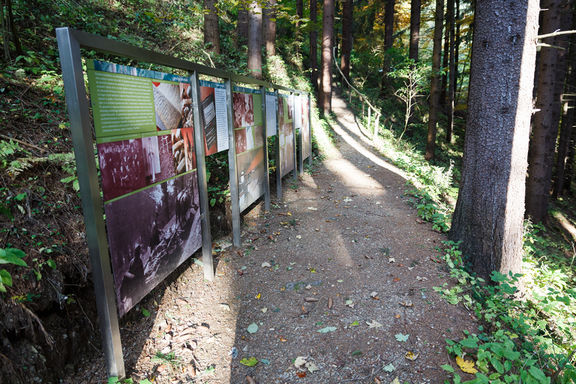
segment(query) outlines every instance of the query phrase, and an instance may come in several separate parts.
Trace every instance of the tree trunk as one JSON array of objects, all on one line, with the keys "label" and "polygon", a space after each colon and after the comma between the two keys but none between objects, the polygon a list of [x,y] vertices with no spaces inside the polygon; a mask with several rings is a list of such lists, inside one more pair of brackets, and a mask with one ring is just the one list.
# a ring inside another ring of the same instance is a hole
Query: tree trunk
[{"label": "tree trunk", "polygon": [[394,16],[395,0],[386,0],[384,18],[384,44],[383,48],[384,52],[383,68],[382,72],[381,89],[381,95],[385,95],[388,82],[387,79],[388,79],[387,75],[390,70],[390,62],[389,51],[393,46],[394,20]]},{"label": "tree trunk", "polygon": [[469,96],[469,115],[467,121],[461,184],[457,203],[453,217],[450,239],[461,242],[461,249],[472,265],[474,271],[486,280],[492,271],[519,273],[521,266],[525,181],[532,101],[532,89],[533,85],[539,5],[537,0],[518,1],[513,6],[500,0],[485,0],[477,2],[476,9]]},{"label": "tree trunk", "polygon": [[[450,30],[448,20],[448,15],[446,12],[445,16],[446,22],[445,21],[444,37],[442,59],[442,63],[441,68],[442,72],[441,77],[441,84],[440,103],[442,111],[445,112],[446,110],[447,98],[448,76],[447,72],[449,63],[449,45],[450,35],[449,37]],[[444,0],[449,2],[451,0]]]},{"label": "tree trunk", "polygon": [[456,74],[455,63],[455,23],[454,4],[454,0],[448,0],[447,15],[447,28],[449,31],[449,53],[448,76],[448,92],[447,97],[446,112],[448,119],[446,130],[446,142],[451,143],[452,139],[453,129],[454,107]]},{"label": "tree trunk", "polygon": [[204,43],[208,50],[216,54],[220,54],[220,36],[218,24],[218,16],[216,6],[217,0],[204,0]]},{"label": "tree trunk", "polygon": [[421,0],[412,0],[411,3],[410,29],[409,57],[411,59],[415,61],[413,62],[418,62],[419,58],[418,59],[419,42],[421,11]]},{"label": "tree trunk", "polygon": [[[576,47],[573,45],[576,44],[576,38],[572,35],[567,37],[568,53],[566,74],[566,78],[564,88],[564,94],[561,98],[563,101],[563,113],[561,123],[561,129],[558,144],[556,163],[556,171],[553,190],[553,197],[556,199],[563,194],[564,190],[565,172],[573,126],[574,125],[575,111],[576,106],[574,92],[576,89]],[[574,26],[573,13],[569,11],[563,12],[562,21],[562,30],[568,30]]]},{"label": "tree trunk", "polygon": [[259,1],[253,1],[250,8],[249,17],[248,56],[248,69],[253,77],[260,79],[262,78],[262,9],[258,2]]},{"label": "tree trunk", "polygon": [[328,114],[331,110],[332,80],[332,62],[333,58],[332,53],[334,26],[334,17],[335,7],[334,0],[324,0],[323,19],[323,31],[321,56],[322,62],[322,68],[320,81],[319,98],[320,109],[323,114]]},{"label": "tree trunk", "polygon": [[268,0],[267,5],[263,13],[264,37],[265,42],[266,54],[268,56],[272,56],[276,54],[275,49],[276,27],[276,12],[277,0]]},{"label": "tree trunk", "polygon": [[567,159],[566,159],[564,175],[563,187],[563,191],[562,193],[569,196],[573,195],[571,187],[572,181],[574,178],[574,163],[576,155],[576,129],[573,128],[571,131],[570,140],[568,146]]},{"label": "tree trunk", "polygon": [[309,34],[309,40],[310,50],[309,54],[311,74],[311,82],[314,88],[316,94],[318,94],[318,64],[317,41],[318,34],[317,29],[317,0],[310,0],[310,18],[312,27]]},{"label": "tree trunk", "polygon": [[352,49],[353,41],[353,0],[343,0],[342,25],[342,40],[341,59],[341,63],[340,68],[346,79],[350,80],[349,74],[350,72],[350,58]]},{"label": "tree trunk", "polygon": [[438,111],[440,108],[440,99],[441,89],[440,72],[442,41],[443,17],[444,0],[436,0],[435,20],[435,24],[433,44],[432,67],[432,73],[430,93],[429,104],[429,115],[427,141],[425,159],[430,161],[434,158],[437,128]]},{"label": "tree trunk", "polygon": [[[552,169],[554,162],[554,155],[561,109],[561,97],[565,72],[564,52],[556,48],[541,47],[538,65],[537,84],[536,109],[533,120],[532,137],[530,143],[528,178],[526,186],[526,214],[535,222],[542,222],[546,220],[551,187]],[[562,28],[561,17],[562,13],[567,11],[563,8],[566,0],[541,0],[542,13],[540,35],[553,32]],[[558,37],[546,39],[545,43],[555,46],[565,46],[565,40]]]},{"label": "tree trunk", "polygon": [[237,47],[241,47],[247,43],[248,39],[248,11],[241,2],[238,11],[238,16],[236,32],[236,43]]},{"label": "tree trunk", "polygon": [[460,31],[460,0],[455,0],[456,11],[455,18],[455,45],[454,54],[455,58],[454,73],[454,103],[456,106],[458,102],[457,91],[458,87],[459,65],[459,56],[460,48],[459,50],[461,40]]}]

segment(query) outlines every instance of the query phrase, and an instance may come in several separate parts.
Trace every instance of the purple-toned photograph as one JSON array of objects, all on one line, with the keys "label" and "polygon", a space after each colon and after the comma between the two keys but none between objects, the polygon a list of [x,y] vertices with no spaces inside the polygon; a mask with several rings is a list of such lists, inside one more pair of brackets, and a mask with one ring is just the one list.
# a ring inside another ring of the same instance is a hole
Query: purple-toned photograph
[{"label": "purple-toned photograph", "polygon": [[105,201],[115,198],[169,178],[175,175],[170,145],[170,135],[165,135],[97,144],[102,182],[102,188]]},{"label": "purple-toned photograph", "polygon": [[245,127],[244,129],[235,129],[234,132],[235,141],[236,153],[238,154],[244,152],[248,149],[247,146],[247,135]]},{"label": "purple-toned photograph", "polygon": [[242,153],[237,156],[237,162],[239,178],[239,202],[240,210],[242,211],[252,204],[255,201],[264,193],[265,173],[264,154],[264,150],[262,146],[260,149]]},{"label": "purple-toned photograph", "polygon": [[121,317],[125,314],[170,273],[202,246],[198,186],[196,172],[192,172],[141,191],[105,205],[106,223],[118,308]]},{"label": "purple-toned photograph", "polygon": [[233,92],[233,97],[234,128],[238,128],[250,126],[254,124],[254,115],[253,94]]}]

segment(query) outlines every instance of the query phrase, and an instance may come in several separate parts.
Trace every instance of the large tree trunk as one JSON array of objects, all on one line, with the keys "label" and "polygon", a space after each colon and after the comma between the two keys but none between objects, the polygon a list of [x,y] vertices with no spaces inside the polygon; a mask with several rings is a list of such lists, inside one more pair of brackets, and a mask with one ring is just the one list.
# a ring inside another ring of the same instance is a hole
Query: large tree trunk
[{"label": "large tree trunk", "polygon": [[218,16],[216,6],[217,0],[204,0],[204,43],[207,47],[208,50],[216,54],[220,54],[220,35],[218,25]]},{"label": "large tree trunk", "polygon": [[[441,71],[442,69],[441,80],[440,104],[443,112],[447,111],[446,110],[447,95],[448,79],[448,71],[447,73],[449,62],[449,43],[450,37],[449,35],[450,31],[447,19],[445,23],[446,28],[444,30],[444,38],[443,47],[442,60]],[[448,19],[448,14],[446,13],[444,18]],[[449,2],[451,0],[444,0]]]},{"label": "large tree trunk", "polygon": [[531,112],[539,5],[537,0],[518,1],[513,6],[500,0],[484,0],[477,2],[476,8],[469,97],[469,112],[465,142],[462,175],[458,199],[452,222],[450,238],[461,243],[463,253],[471,263],[474,271],[487,280],[492,271],[519,273],[521,266],[525,181]]},{"label": "large tree trunk", "polygon": [[[566,37],[569,46],[567,62],[566,77],[564,88],[564,95],[562,96],[563,106],[563,112],[561,124],[561,129],[558,144],[556,163],[556,171],[553,190],[553,197],[557,198],[563,194],[564,190],[565,172],[573,126],[575,121],[575,111],[576,106],[574,92],[576,89],[576,48],[574,44],[576,44],[576,38],[572,35]],[[568,11],[563,13],[562,22],[562,29],[565,30],[571,29],[574,24],[573,13]]]},{"label": "large tree trunk", "polygon": [[415,61],[413,62],[418,62],[419,58],[418,50],[419,50],[420,27],[421,9],[421,0],[412,0],[411,3],[410,29],[409,57],[411,59]]},{"label": "large tree trunk", "polygon": [[253,77],[260,79],[262,78],[262,9],[258,2],[259,1],[252,1],[249,14],[248,53],[248,69]]},{"label": "large tree trunk", "polygon": [[268,56],[272,56],[276,54],[275,50],[276,28],[276,12],[277,0],[268,0],[266,8],[265,7],[263,15],[264,35],[266,54]]},{"label": "large tree trunk", "polygon": [[317,0],[310,0],[310,17],[312,28],[309,33],[310,57],[311,82],[314,88],[316,94],[318,94],[318,64],[317,41],[318,34],[317,29]]},{"label": "large tree trunk", "polygon": [[426,152],[425,156],[426,160],[433,160],[435,153],[438,114],[440,107],[441,83],[440,72],[442,41],[444,2],[443,0],[436,0],[435,20],[435,24],[433,45],[432,68],[432,73],[430,93],[429,104],[429,115],[427,141],[426,148]]},{"label": "large tree trunk", "polygon": [[[554,162],[554,155],[561,109],[561,97],[565,72],[564,58],[560,49],[543,46],[540,51],[537,79],[536,112],[533,119],[532,137],[530,143],[528,178],[526,186],[526,214],[535,222],[542,222],[546,221],[551,186],[552,170]],[[562,13],[567,11],[564,7],[567,1],[563,0],[541,0],[542,22],[539,34],[545,34],[553,32],[562,27],[561,19]],[[556,38],[546,39],[545,43],[557,46],[565,45],[564,39]]]},{"label": "large tree trunk", "polygon": [[323,19],[323,26],[322,49],[321,53],[322,65],[319,94],[319,101],[321,112],[324,114],[328,114],[331,110],[332,82],[332,62],[333,58],[332,53],[334,26],[334,17],[335,7],[334,0],[324,0]]},{"label": "large tree trunk", "polygon": [[383,45],[384,52],[384,56],[382,76],[381,87],[381,93],[384,94],[388,83],[387,79],[388,79],[387,75],[390,69],[390,64],[389,51],[393,46],[394,20],[394,16],[395,0],[386,0],[384,18],[384,47]]},{"label": "large tree trunk", "polygon": [[353,41],[353,0],[343,0],[342,25],[342,38],[341,61],[340,68],[346,79],[350,80],[349,74],[350,72],[350,58],[352,49]]},{"label": "large tree trunk", "polygon": [[568,150],[566,158],[564,175],[563,188],[562,193],[571,196],[573,195],[571,187],[572,181],[574,178],[574,165],[576,154],[576,129],[572,128],[568,146]]},{"label": "large tree trunk", "polygon": [[456,73],[455,42],[455,19],[454,0],[448,0],[447,15],[447,28],[449,31],[449,53],[448,76],[448,91],[446,103],[446,113],[448,118],[446,130],[446,142],[451,143],[452,139],[453,129],[454,107],[455,91]]},{"label": "large tree trunk", "polygon": [[243,4],[239,4],[238,17],[236,31],[236,44],[238,48],[246,44],[248,40],[248,22],[249,18],[248,15],[248,11]]}]

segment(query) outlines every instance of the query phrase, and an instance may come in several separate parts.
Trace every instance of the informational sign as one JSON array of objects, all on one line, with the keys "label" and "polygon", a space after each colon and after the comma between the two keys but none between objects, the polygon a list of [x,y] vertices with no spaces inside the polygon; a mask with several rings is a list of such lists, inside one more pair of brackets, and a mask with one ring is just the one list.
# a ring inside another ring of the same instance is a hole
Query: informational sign
[{"label": "informational sign", "polygon": [[249,89],[244,89],[240,91],[233,92],[233,118],[234,136],[237,164],[239,195],[239,201],[240,211],[242,211],[263,195],[265,191],[266,175],[265,171],[264,140],[262,108],[262,97],[260,91],[253,91]]},{"label": "informational sign", "polygon": [[299,95],[293,95],[292,98],[293,102],[294,114],[294,121],[295,129],[300,130],[302,127],[302,97]]},{"label": "informational sign", "polygon": [[188,78],[91,60],[88,64],[89,91],[93,109],[95,130],[102,185],[107,234],[119,314],[123,315],[128,311],[179,265],[201,247],[201,232],[198,185],[194,144],[194,129],[191,93]]},{"label": "informational sign", "polygon": [[311,156],[311,136],[310,113],[309,98],[306,96],[300,96],[301,100],[301,109],[302,111],[301,116],[301,120],[302,150],[302,159],[305,159]]},{"label": "informational sign", "polygon": [[278,118],[279,140],[280,152],[281,176],[284,176],[291,171],[294,170],[294,157],[295,155],[294,140],[293,113],[291,103],[291,96],[283,95],[278,96]]},{"label": "informational sign", "polygon": [[271,137],[277,134],[276,122],[277,124],[277,97],[275,94],[271,94],[267,93],[266,96],[266,111],[267,133],[267,137]]},{"label": "informational sign", "polygon": [[201,105],[201,109],[203,112],[203,116],[205,135],[205,154],[208,156],[218,152],[229,149],[227,107],[226,93],[224,84],[214,82],[200,81]]}]

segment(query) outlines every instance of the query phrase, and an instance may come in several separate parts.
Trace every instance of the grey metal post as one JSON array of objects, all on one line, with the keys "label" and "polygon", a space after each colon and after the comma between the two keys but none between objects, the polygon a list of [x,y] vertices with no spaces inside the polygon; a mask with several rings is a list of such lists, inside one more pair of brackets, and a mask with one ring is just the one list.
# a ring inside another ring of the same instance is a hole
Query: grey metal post
[{"label": "grey metal post", "polygon": [[210,228],[209,205],[209,201],[207,189],[207,179],[206,175],[204,127],[201,106],[200,88],[199,84],[198,71],[193,71],[190,76],[192,91],[192,98],[194,114],[194,132],[197,172],[200,202],[201,216],[202,242],[202,257],[204,276],[205,279],[211,281],[214,279],[214,267],[212,253],[212,240]]},{"label": "grey metal post", "polygon": [[292,107],[292,117],[293,139],[293,152],[294,158],[293,163],[294,167],[293,168],[293,181],[296,182],[298,181],[298,175],[297,152],[297,138],[296,125],[295,104],[295,100],[294,95],[295,94],[291,93],[292,104],[291,109]]},{"label": "grey metal post", "polygon": [[280,128],[278,116],[279,114],[284,112],[283,109],[280,113],[279,106],[280,95],[276,89],[276,115],[277,113],[276,123],[277,133],[275,142],[276,156],[276,179],[277,189],[276,194],[277,200],[282,201],[283,197],[282,182],[282,169],[281,156],[280,149],[281,151],[280,142]]},{"label": "grey metal post", "polygon": [[372,109],[369,105],[368,107],[368,118],[367,127],[366,127],[369,132],[370,130],[371,124],[372,110]]},{"label": "grey metal post", "polygon": [[309,144],[310,148],[308,162],[310,167],[311,165],[312,167],[312,152],[313,148],[312,143],[313,139],[312,134],[313,134],[312,123],[312,115],[313,117],[312,110],[312,99],[311,94],[308,94],[308,109],[309,117],[308,122],[309,120],[309,128],[308,126],[309,132]]},{"label": "grey metal post", "polygon": [[234,131],[232,85],[232,81],[228,78],[225,83],[227,103],[227,109],[229,141],[229,150],[228,154],[229,158],[229,177],[231,201],[232,224],[233,240],[233,245],[238,248],[241,244],[241,231],[239,199],[238,181],[237,164]]},{"label": "grey metal post", "polygon": [[264,148],[263,146],[264,155],[265,177],[265,189],[264,193],[265,211],[270,211],[270,194],[269,171],[268,146],[267,145],[267,117],[266,94],[266,89],[264,86],[260,86],[261,93],[262,97],[262,105],[263,127],[263,140]]},{"label": "grey metal post", "polygon": [[379,113],[376,115],[374,128],[373,135],[373,140],[376,140],[379,133],[379,122],[381,115],[381,113]]},{"label": "grey metal post", "polygon": [[103,213],[103,206],[95,161],[88,102],[86,97],[79,42],[69,32],[68,28],[58,28],[56,31],[67,103],[72,135],[86,230],[86,237],[90,255],[99,321],[103,340],[103,346],[109,377],[125,377],[125,372],[112,274]]}]

